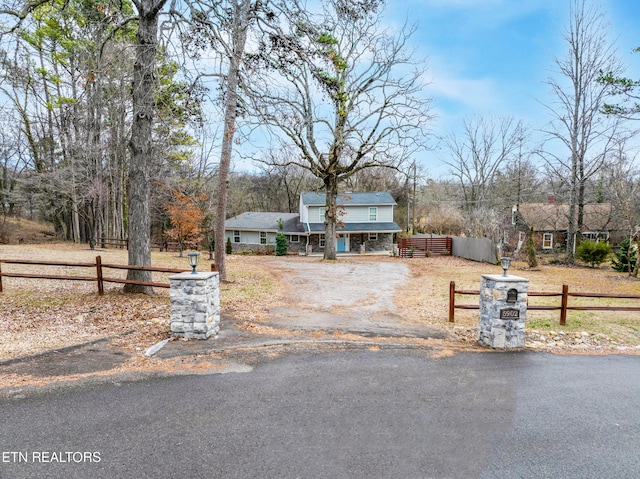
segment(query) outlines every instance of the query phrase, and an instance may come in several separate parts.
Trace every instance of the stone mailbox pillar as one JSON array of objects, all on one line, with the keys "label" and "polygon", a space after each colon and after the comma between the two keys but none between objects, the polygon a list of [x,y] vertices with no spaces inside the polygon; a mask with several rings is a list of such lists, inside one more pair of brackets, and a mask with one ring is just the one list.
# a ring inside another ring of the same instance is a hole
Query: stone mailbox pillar
[{"label": "stone mailbox pillar", "polygon": [[170,277],[170,295],[171,331],[174,336],[181,336],[187,338],[206,339],[219,330],[220,316],[219,272],[195,273],[184,272]]},{"label": "stone mailbox pillar", "polygon": [[523,348],[525,344],[525,325],[527,306],[528,279],[509,275],[482,275],[480,291],[480,305],[479,334],[478,341],[480,345],[495,348]]}]

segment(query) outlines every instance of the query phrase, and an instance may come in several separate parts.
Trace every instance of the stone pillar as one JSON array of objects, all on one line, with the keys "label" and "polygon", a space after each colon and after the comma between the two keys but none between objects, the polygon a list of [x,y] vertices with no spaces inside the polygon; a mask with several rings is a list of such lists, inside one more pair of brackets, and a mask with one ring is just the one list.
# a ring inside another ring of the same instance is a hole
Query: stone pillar
[{"label": "stone pillar", "polygon": [[491,275],[482,275],[480,291],[480,305],[479,334],[478,341],[480,345],[495,348],[523,348],[525,344],[525,325],[527,306],[528,279],[515,276]]},{"label": "stone pillar", "polygon": [[220,303],[219,272],[194,273],[186,272],[170,276],[170,295],[171,331],[174,336],[181,336],[187,338],[206,339],[219,330],[220,316]]}]

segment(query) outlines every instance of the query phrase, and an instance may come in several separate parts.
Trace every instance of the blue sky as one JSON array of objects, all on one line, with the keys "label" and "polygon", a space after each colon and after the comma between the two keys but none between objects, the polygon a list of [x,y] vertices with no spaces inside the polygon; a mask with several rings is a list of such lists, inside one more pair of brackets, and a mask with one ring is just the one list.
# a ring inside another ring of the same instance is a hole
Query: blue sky
[{"label": "blue sky", "polygon": [[[464,118],[480,115],[509,116],[520,119],[533,128],[539,128],[549,121],[549,114],[540,103],[549,100],[546,79],[553,75],[553,57],[564,57],[566,46],[562,39],[563,28],[568,22],[569,0],[389,0],[386,17],[390,23],[418,22],[418,29],[413,38],[418,54],[428,59],[428,77],[432,81],[427,93],[433,97],[437,117],[433,132],[440,135],[459,128]],[[640,44],[640,0],[603,0],[600,4],[610,23],[611,39],[616,42],[621,60],[628,68],[628,76],[640,79],[640,53],[632,54],[632,49]],[[442,171],[435,151],[424,154],[424,166],[436,174]]]}]

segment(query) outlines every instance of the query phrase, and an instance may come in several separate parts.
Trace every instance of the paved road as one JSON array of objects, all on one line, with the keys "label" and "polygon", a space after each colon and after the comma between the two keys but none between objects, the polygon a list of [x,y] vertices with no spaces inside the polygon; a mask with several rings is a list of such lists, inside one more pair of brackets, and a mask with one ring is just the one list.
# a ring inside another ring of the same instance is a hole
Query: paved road
[{"label": "paved road", "polygon": [[[0,477],[5,478],[407,478],[637,478],[640,473],[640,358],[622,356],[568,357],[522,352],[463,353],[443,359],[427,359],[423,351],[382,350],[377,352],[353,352],[289,355],[258,364],[249,373],[204,375],[82,387],[0,402],[1,419],[0,438]],[[77,463],[79,456],[60,454],[68,452],[98,453]],[[71,462],[51,463],[54,451]]]}]

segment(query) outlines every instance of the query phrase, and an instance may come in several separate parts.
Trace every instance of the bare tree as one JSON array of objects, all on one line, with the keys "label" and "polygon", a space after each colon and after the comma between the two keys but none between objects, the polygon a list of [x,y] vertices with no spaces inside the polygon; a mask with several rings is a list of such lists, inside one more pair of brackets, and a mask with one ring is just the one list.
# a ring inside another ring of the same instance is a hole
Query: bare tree
[{"label": "bare tree", "polygon": [[305,11],[297,1],[279,2],[278,14],[265,28],[266,39],[255,58],[257,66],[261,62],[271,69],[267,77],[250,76],[252,112],[281,142],[295,145],[299,157],[286,162],[306,169],[323,182],[326,198],[324,259],[336,259],[336,239],[338,219],[337,193],[340,183],[363,169],[377,166],[396,168],[414,152],[424,147],[427,126],[431,123],[430,100],[422,97],[422,65],[417,65],[406,45],[414,30],[405,28],[393,35],[381,28],[379,18],[383,2],[367,2],[336,0],[324,0],[319,7],[320,13],[314,14]]},{"label": "bare tree", "polygon": [[[605,19],[601,11],[589,0],[571,0],[569,21],[564,33],[564,40],[568,48],[567,56],[562,59],[556,58],[554,62],[558,70],[558,77],[547,80],[554,100],[546,105],[552,116],[551,124],[545,131],[550,141],[543,155],[556,177],[567,179],[569,206],[566,250],[568,261],[573,261],[576,236],[582,226],[586,184],[588,179],[597,174],[605,163],[608,151],[612,148],[618,124],[615,118],[605,117],[602,112],[608,93],[607,86],[599,81],[602,72],[609,72],[613,75],[619,74],[620,68],[612,43],[607,40]],[[559,150],[553,150],[553,143],[560,145]]]},{"label": "bare tree", "polygon": [[501,167],[505,166],[510,160],[515,160],[522,148],[525,134],[525,129],[521,122],[517,122],[511,118],[499,118],[481,117],[465,121],[462,135],[451,134],[446,142],[447,148],[450,158],[442,160],[449,168],[449,174],[459,182],[462,193],[464,207],[469,214],[476,209],[491,207],[494,193],[492,187]]},{"label": "bare tree", "polygon": [[[612,201],[617,216],[628,233],[630,247],[633,243],[634,237],[636,240],[636,248],[639,233],[638,229],[640,225],[640,172],[638,169],[634,158],[630,158],[626,149],[628,144],[623,140],[612,154],[613,160],[608,167],[608,178],[610,183],[609,188]],[[629,274],[637,278],[640,261],[636,261],[634,269],[629,268]]]},{"label": "bare tree", "polygon": [[204,49],[220,53],[220,64],[217,71],[207,71],[202,74],[209,76],[215,76],[221,79],[223,106],[223,131],[219,166],[217,172],[218,176],[217,199],[215,225],[215,258],[217,269],[222,280],[226,280],[225,241],[225,223],[227,214],[228,186],[234,140],[237,129],[236,122],[240,105],[239,92],[241,84],[241,73],[249,29],[254,24],[258,10],[263,6],[262,2],[255,0],[189,0],[185,2],[189,9],[189,30],[183,38],[193,56],[199,56],[199,51]]}]

